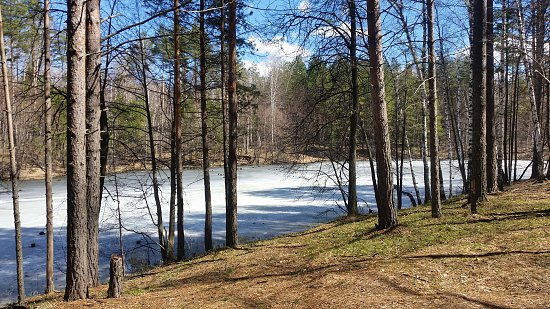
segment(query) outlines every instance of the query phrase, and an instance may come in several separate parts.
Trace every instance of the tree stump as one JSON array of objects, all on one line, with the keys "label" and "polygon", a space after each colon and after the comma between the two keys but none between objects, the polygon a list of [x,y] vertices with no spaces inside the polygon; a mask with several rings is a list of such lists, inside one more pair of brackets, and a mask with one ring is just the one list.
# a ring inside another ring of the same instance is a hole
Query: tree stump
[{"label": "tree stump", "polygon": [[112,254],[110,262],[110,278],[108,292],[108,298],[119,298],[122,294],[122,282],[124,274],[124,268],[123,261],[122,257]]}]

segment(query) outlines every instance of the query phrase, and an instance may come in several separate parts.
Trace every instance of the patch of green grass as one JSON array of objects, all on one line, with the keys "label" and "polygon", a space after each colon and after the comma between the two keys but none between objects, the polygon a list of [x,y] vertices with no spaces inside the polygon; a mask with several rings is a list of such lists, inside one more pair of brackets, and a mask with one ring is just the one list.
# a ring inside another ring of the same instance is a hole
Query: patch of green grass
[{"label": "patch of green grass", "polygon": [[[453,245],[462,250],[475,251],[490,250],[492,247],[485,244],[494,239],[495,235],[521,230],[530,230],[550,225],[550,201],[542,199],[535,200],[519,196],[509,195],[505,197],[497,196],[491,196],[489,201],[481,205],[479,215],[471,215],[469,208],[461,207],[464,202],[464,198],[456,198],[445,203],[443,207],[443,217],[438,219],[431,218],[430,206],[422,206],[398,212],[399,226],[383,231],[376,231],[374,227],[376,220],[375,216],[366,216],[359,218],[357,222],[348,223],[344,220],[338,220],[325,226],[317,232],[310,235],[304,236],[303,240],[306,245],[301,255],[309,259],[320,259],[344,257],[365,258],[371,257],[384,258],[393,258],[414,254],[421,250],[431,247]],[[518,235],[519,238],[514,245],[520,248],[522,243],[530,244],[524,235]]]}]

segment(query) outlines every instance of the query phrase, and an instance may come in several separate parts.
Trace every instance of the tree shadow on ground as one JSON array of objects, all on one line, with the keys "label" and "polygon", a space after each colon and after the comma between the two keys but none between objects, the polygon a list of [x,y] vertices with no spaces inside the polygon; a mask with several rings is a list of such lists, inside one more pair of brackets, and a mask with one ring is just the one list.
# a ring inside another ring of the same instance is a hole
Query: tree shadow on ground
[{"label": "tree shadow on ground", "polygon": [[404,257],[407,259],[437,259],[458,258],[477,258],[498,256],[516,254],[535,255],[539,255],[550,254],[550,250],[536,251],[515,250],[511,251],[499,251],[489,252],[477,254],[437,254],[417,255]]}]

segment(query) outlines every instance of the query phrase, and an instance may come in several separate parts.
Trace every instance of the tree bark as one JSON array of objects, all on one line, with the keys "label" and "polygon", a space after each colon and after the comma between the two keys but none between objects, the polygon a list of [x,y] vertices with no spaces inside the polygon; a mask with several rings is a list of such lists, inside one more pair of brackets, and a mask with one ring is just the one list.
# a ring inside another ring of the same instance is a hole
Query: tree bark
[{"label": "tree bark", "polygon": [[430,149],[430,158],[431,162],[430,166],[431,178],[431,203],[432,217],[437,218],[441,217],[441,193],[440,174],[439,151],[438,124],[438,111],[436,91],[436,72],[435,63],[436,59],[435,55],[434,36],[434,0],[427,0],[427,17],[428,39],[428,84],[429,92],[428,99],[429,103]]},{"label": "tree bark", "polygon": [[99,231],[99,218],[101,197],[100,178],[100,117],[101,113],[100,102],[100,72],[101,62],[100,29],[100,0],[88,0],[86,3],[86,158],[87,156],[86,164],[87,190],[86,197],[88,220],[87,218],[88,239],[87,243],[88,249],[89,284],[91,288],[99,285],[99,245],[98,241]]},{"label": "tree bark", "polygon": [[486,183],[486,144],[485,131],[486,117],[485,113],[486,109],[486,57],[486,39],[487,5],[487,0],[473,0],[473,29],[472,52],[472,137],[471,166],[470,171],[471,175],[470,182],[470,201],[472,213],[477,213],[477,207],[478,203],[483,197],[485,193]]},{"label": "tree bark", "polygon": [[487,39],[486,64],[486,117],[487,121],[486,126],[487,169],[487,193],[498,191],[498,177],[497,154],[496,131],[496,119],[495,108],[496,110],[494,91],[494,56],[493,58],[494,48],[493,19],[493,0],[487,0],[487,18],[486,35]]},{"label": "tree bark", "polygon": [[44,51],[44,91],[45,105],[44,122],[45,144],[45,180],[46,202],[46,236],[47,240],[46,269],[46,286],[45,293],[47,294],[55,291],[54,279],[54,260],[53,217],[52,190],[52,117],[51,94],[51,49],[50,26],[50,0],[44,0],[44,20],[43,29]]},{"label": "tree bark", "polygon": [[236,22],[237,0],[232,0],[228,2],[228,88],[228,135],[228,163],[227,174],[224,176],[229,178],[226,209],[226,246],[234,248],[238,246],[237,215],[237,126],[238,121],[237,117],[237,92],[236,55]]},{"label": "tree bark", "polygon": [[122,283],[124,275],[124,270],[123,261],[122,257],[116,255],[112,255],[110,262],[110,276],[108,292],[108,298],[118,298],[122,296]]},{"label": "tree bark", "polygon": [[205,7],[205,0],[200,0],[200,81],[200,90],[201,112],[202,140],[203,170],[205,202],[205,249],[207,252],[213,250],[212,231],[212,208],[210,182],[210,178],[209,167],[210,169],[209,154],[208,127],[208,121],[206,83],[206,44],[205,21],[205,15],[204,11]]},{"label": "tree bark", "polygon": [[393,226],[397,224],[396,212],[393,205],[393,192],[391,164],[390,153],[391,155],[387,114],[385,98],[385,92],[381,30],[380,9],[380,4],[379,0],[367,0],[367,7],[368,35],[368,46],[370,66],[370,75],[374,128],[376,147],[376,155],[379,197],[378,210],[378,229],[385,229]]},{"label": "tree bark", "polygon": [[69,0],[67,4],[68,14],[67,37],[67,145],[67,258],[66,285],[64,299],[68,301],[86,298],[89,279],[89,273],[87,251],[87,241],[88,237],[87,226],[86,185],[86,80],[85,50],[86,42],[85,37],[86,33],[85,22],[85,4],[83,0]]},{"label": "tree bark", "polygon": [[5,109],[7,121],[8,136],[10,163],[10,176],[12,195],[14,220],[15,234],[16,256],[17,281],[18,299],[18,304],[25,304],[25,298],[24,276],[23,263],[23,254],[22,241],[21,226],[19,206],[19,192],[15,143],[13,116],[10,93],[7,62],[4,43],[4,24],[0,5],[0,53],[2,68],[2,73],[4,92]]},{"label": "tree bark", "polygon": [[352,97],[350,119],[349,144],[349,175],[348,196],[347,211],[348,215],[354,215],[358,214],[357,197],[357,179],[356,166],[357,138],[358,116],[358,103],[359,99],[358,86],[357,51],[356,30],[356,7],[355,0],[349,0],[348,3],[351,27],[350,40],[350,49],[349,47],[351,66],[352,90]]}]

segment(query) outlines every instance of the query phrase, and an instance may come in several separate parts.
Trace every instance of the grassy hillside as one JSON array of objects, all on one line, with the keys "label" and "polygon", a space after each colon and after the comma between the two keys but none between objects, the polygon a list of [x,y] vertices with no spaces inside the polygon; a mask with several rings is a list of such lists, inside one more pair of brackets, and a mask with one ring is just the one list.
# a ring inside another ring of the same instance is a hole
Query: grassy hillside
[{"label": "grassy hillside", "polygon": [[305,232],[245,245],[238,250],[224,250],[186,262],[155,269],[148,273],[132,276],[125,283],[125,295],[119,299],[106,299],[106,286],[92,290],[92,299],[67,304],[61,300],[62,294],[37,297],[32,306],[43,308],[305,308],[550,308],[550,185],[525,183],[510,188],[505,192],[489,196],[487,201],[480,208],[480,214],[472,215],[462,206],[466,200],[455,200],[443,205],[443,219],[431,219],[429,207],[420,207],[399,212],[400,225],[388,231],[373,230],[376,218],[370,215],[336,221]]}]

